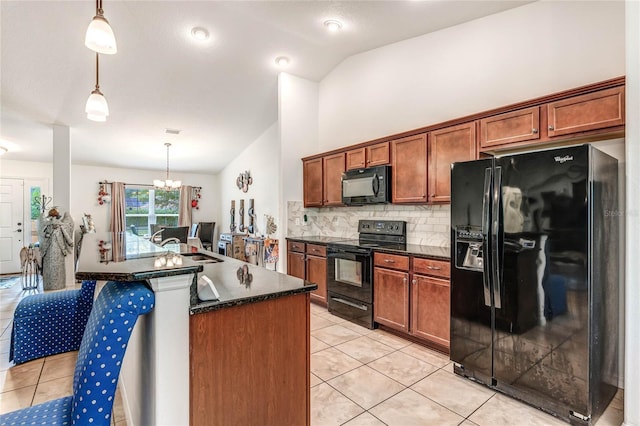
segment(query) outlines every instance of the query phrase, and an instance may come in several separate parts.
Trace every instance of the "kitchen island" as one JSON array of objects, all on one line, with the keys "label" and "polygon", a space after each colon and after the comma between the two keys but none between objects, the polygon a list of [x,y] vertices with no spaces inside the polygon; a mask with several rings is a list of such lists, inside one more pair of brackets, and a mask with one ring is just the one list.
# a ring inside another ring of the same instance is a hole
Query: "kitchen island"
[{"label": "kitchen island", "polygon": [[[129,281],[146,280],[156,294],[156,307],[150,315],[142,318],[131,339],[121,374],[121,387],[128,423],[133,425],[296,424],[309,424],[309,292],[317,287],[305,281],[182,244],[159,247],[139,237],[129,234],[85,234],[76,275],[77,279]],[[209,283],[201,278],[207,276],[217,292],[217,298]]]}]

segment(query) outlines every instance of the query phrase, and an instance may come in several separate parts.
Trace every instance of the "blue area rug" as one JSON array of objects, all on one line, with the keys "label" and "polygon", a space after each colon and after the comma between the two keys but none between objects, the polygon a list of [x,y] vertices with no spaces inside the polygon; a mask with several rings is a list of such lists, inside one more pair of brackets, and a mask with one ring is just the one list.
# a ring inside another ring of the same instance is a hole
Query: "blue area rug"
[{"label": "blue area rug", "polygon": [[6,289],[11,288],[14,284],[19,283],[20,283],[21,279],[20,275],[16,276],[14,276],[0,277],[0,289]]}]

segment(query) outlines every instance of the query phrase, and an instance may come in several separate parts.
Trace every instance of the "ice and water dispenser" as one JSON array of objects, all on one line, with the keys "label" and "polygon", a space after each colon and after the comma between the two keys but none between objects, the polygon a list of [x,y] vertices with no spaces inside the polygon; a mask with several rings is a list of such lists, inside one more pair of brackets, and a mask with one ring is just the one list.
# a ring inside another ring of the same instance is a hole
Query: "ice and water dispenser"
[{"label": "ice and water dispenser", "polygon": [[455,245],[456,249],[455,260],[455,268],[481,272],[483,271],[483,235],[481,229],[475,229],[471,227],[460,227],[455,229]]}]

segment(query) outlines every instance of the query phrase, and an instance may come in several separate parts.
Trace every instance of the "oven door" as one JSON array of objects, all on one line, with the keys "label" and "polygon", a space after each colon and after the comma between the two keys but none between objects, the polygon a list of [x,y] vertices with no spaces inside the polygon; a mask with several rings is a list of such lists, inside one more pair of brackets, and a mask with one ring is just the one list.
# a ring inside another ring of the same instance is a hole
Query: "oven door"
[{"label": "oven door", "polygon": [[327,249],[327,288],[328,292],[345,296],[349,298],[368,303],[373,303],[372,278],[372,258],[370,250],[354,248],[339,248],[329,245]]}]

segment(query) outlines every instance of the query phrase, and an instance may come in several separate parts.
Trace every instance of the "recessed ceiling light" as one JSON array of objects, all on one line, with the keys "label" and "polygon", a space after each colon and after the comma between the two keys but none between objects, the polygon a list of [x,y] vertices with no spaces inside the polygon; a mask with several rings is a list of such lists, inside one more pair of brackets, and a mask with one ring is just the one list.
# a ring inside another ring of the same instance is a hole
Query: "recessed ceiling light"
[{"label": "recessed ceiling light", "polygon": [[342,27],[343,26],[341,22],[337,20],[333,19],[329,19],[329,20],[324,21],[324,26],[331,32],[335,32],[339,31]]},{"label": "recessed ceiling light", "polygon": [[280,56],[275,59],[275,61],[276,65],[281,68],[285,68],[289,65],[290,61],[288,57],[284,56]]},{"label": "recessed ceiling light", "polygon": [[0,146],[0,156],[6,153],[7,151],[8,153],[8,149],[6,147]]},{"label": "recessed ceiling light", "polygon": [[202,27],[195,27],[191,30],[191,34],[194,39],[198,41],[205,41],[209,39],[210,35],[208,30]]}]

